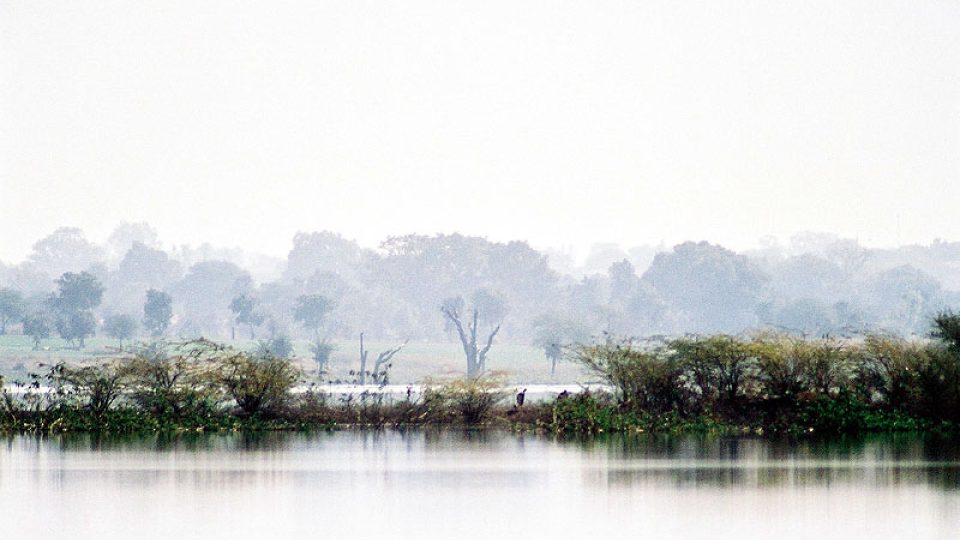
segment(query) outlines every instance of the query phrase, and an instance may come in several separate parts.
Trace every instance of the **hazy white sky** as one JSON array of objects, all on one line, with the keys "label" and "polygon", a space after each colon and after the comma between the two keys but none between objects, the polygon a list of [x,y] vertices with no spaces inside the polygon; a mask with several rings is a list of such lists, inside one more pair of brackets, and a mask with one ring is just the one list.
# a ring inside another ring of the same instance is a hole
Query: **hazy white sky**
[{"label": "hazy white sky", "polygon": [[58,2],[0,0],[0,260],[18,261],[36,239],[60,225],[80,225],[93,240],[103,239],[118,222],[148,220],[167,244],[210,241],[284,256],[295,230],[333,229],[373,247],[386,235],[459,231],[499,240],[521,238],[543,247],[613,241],[627,245],[705,239],[742,249],[768,233],[785,237],[801,229],[826,230],[876,245],[960,238],[960,2],[827,2],[458,1]]}]

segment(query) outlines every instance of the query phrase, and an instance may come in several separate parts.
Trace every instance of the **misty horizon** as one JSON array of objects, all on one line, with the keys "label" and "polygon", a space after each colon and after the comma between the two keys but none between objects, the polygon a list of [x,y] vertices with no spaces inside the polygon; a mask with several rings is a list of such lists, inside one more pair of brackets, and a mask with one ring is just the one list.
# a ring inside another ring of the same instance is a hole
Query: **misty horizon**
[{"label": "misty horizon", "polygon": [[35,240],[61,222],[82,228],[93,240],[105,239],[116,222],[148,220],[176,245],[209,242],[282,257],[296,231],[333,230],[372,248],[389,234],[458,232],[502,242],[521,238],[540,248],[572,246],[582,257],[592,242],[669,246],[700,239],[741,251],[757,247],[765,235],[785,239],[802,230],[827,230],[871,248],[960,238],[960,221],[953,216],[960,190],[960,10],[952,3],[827,2],[741,5],[660,3],[540,6],[531,3],[479,2],[466,9],[433,0],[417,4],[295,2],[281,6],[252,2],[168,2],[162,10],[121,2],[96,5],[5,2],[0,8],[0,197],[0,261],[22,261]]},{"label": "misty horizon", "polygon": [[725,248],[738,253],[748,254],[771,250],[781,250],[784,255],[798,255],[811,252],[810,242],[852,241],[864,249],[881,250],[894,250],[912,247],[925,247],[960,242],[960,238],[956,239],[934,237],[927,241],[896,244],[872,245],[855,236],[844,236],[835,232],[819,230],[802,230],[785,237],[769,235],[758,237],[755,243],[745,246],[730,245],[703,237],[685,238],[671,244],[665,241],[625,243],[599,238],[582,245],[567,244],[551,245],[538,244],[520,236],[498,238],[482,234],[468,234],[457,230],[421,232],[408,231],[387,235],[374,242],[366,243],[341,231],[330,229],[297,229],[286,241],[273,243],[278,247],[271,250],[258,250],[245,247],[242,242],[232,243],[220,243],[203,239],[196,242],[187,242],[168,239],[147,221],[123,221],[116,224],[107,234],[91,238],[83,227],[67,224],[56,226],[38,236],[19,257],[0,257],[0,264],[17,265],[28,261],[35,242],[61,229],[77,229],[83,232],[85,238],[94,244],[105,245],[109,243],[111,235],[125,226],[146,226],[157,235],[152,246],[168,251],[179,249],[197,249],[206,248],[216,252],[233,251],[255,256],[279,260],[285,259],[290,252],[293,237],[297,234],[314,232],[329,232],[355,243],[366,250],[381,251],[383,243],[391,238],[407,236],[460,236],[477,238],[500,243],[523,242],[535,249],[555,258],[559,255],[578,267],[587,263],[591,256],[602,250],[613,249],[628,253],[630,249],[639,248],[655,252],[671,250],[674,246],[689,242],[705,242]]},{"label": "misty horizon", "polygon": [[452,331],[442,315],[447,306],[483,306],[486,323],[504,327],[498,338],[511,343],[533,343],[549,332],[574,341],[605,334],[641,337],[706,332],[740,332],[767,327],[804,335],[809,333],[855,335],[876,331],[923,336],[932,315],[960,304],[960,242],[940,242],[889,249],[872,249],[835,235],[809,232],[795,235],[785,245],[768,240],[762,248],[738,252],[716,243],[688,241],[671,246],[625,246],[596,242],[581,261],[560,250],[537,250],[524,241],[496,242],[482,237],[453,234],[391,236],[372,249],[332,231],[297,232],[285,257],[270,257],[239,248],[220,248],[210,244],[169,246],[163,243],[157,230],[145,222],[119,224],[103,243],[91,242],[78,228],[59,228],[35,242],[28,259],[16,264],[0,264],[0,290],[20,312],[47,313],[62,283],[78,278],[103,291],[103,301],[88,313],[93,324],[122,314],[133,325],[151,295],[163,294],[169,310],[172,336],[236,336],[237,321],[248,320],[250,337],[258,332],[305,337],[306,329],[294,317],[300,303],[310,301],[325,306],[327,337],[345,339],[360,332],[382,339],[436,339]]}]

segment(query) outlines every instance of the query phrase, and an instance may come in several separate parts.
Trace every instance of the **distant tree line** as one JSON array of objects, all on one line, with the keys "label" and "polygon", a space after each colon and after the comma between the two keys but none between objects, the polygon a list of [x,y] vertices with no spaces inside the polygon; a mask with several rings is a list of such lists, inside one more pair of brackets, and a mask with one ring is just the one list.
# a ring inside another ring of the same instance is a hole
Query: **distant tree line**
[{"label": "distant tree line", "polygon": [[285,341],[308,338],[318,369],[323,370],[336,339],[355,339],[362,331],[370,340],[444,340],[462,345],[470,369],[482,370],[492,340],[538,345],[553,366],[563,346],[599,335],[646,336],[741,331],[762,326],[802,336],[844,336],[875,328],[907,335],[924,332],[929,316],[960,302],[960,244],[941,242],[892,250],[867,250],[856,242],[823,235],[800,235],[788,247],[769,243],[761,249],[741,254],[707,242],[687,242],[671,247],[622,250],[607,244],[592,253],[584,267],[574,267],[561,254],[538,251],[524,242],[499,242],[457,234],[390,236],[376,249],[368,249],[333,232],[305,232],[295,235],[286,261],[203,245],[163,247],[149,224],[121,224],[104,244],[91,243],[78,228],[61,228],[35,243],[28,259],[16,265],[0,265],[0,333],[14,332],[31,336],[38,347],[55,334],[73,347],[83,347],[87,338],[99,331],[121,343],[144,336],[262,339],[264,347],[282,347]]}]

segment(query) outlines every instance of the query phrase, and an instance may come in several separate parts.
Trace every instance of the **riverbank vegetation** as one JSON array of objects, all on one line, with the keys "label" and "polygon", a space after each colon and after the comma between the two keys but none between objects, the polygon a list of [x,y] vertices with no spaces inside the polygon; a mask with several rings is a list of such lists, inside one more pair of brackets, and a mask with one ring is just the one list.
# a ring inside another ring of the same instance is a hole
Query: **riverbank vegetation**
[{"label": "riverbank vegetation", "polygon": [[841,433],[867,431],[951,431],[960,421],[960,316],[943,312],[933,320],[932,340],[910,341],[885,335],[868,335],[863,340],[803,339],[778,334],[760,333],[745,338],[722,335],[673,339],[653,344],[611,338],[597,344],[577,345],[571,349],[573,359],[591,369],[613,389],[610,395],[579,394],[555,403],[553,424],[560,429],[572,431],[722,429],[798,433]]},{"label": "riverbank vegetation", "polygon": [[740,336],[685,337],[654,342],[611,338],[567,348],[567,357],[591,370],[609,390],[565,393],[537,404],[507,398],[502,377],[495,374],[441,381],[426,381],[417,392],[395,400],[375,391],[338,397],[304,381],[304,374],[293,362],[264,350],[248,352],[206,340],[132,347],[120,358],[89,364],[56,363],[5,390],[0,401],[0,430],[24,432],[311,429],[357,426],[465,425],[587,433],[607,431],[729,431],[761,433],[824,434],[876,431],[953,431],[960,422],[960,316],[946,312],[934,318],[932,340],[914,341],[874,334],[861,340],[807,339],[768,333]]},{"label": "riverbank vegetation", "polygon": [[210,245],[165,247],[156,230],[144,222],[119,225],[104,244],[92,243],[79,228],[61,228],[38,240],[22,262],[0,265],[0,373],[12,381],[36,369],[36,362],[103,359],[137,340],[210,338],[239,348],[269,345],[275,354],[286,350],[306,368],[311,364],[328,379],[340,380],[356,366],[357,339],[361,333],[372,357],[410,340],[391,375],[394,382],[411,383],[444,370],[510,370],[514,381],[552,383],[582,380],[569,362],[562,362],[563,348],[606,332],[616,335],[738,334],[753,328],[773,328],[799,336],[830,335],[858,338],[870,330],[883,329],[906,336],[925,335],[928,317],[945,307],[960,305],[960,242],[886,250],[865,248],[854,240],[814,234],[798,235],[787,245],[768,244],[762,249],[740,253],[704,242],[686,242],[673,246],[638,246],[625,250],[610,244],[597,244],[580,267],[568,253],[538,250],[523,241],[500,242],[457,234],[391,236],[373,249],[329,231],[297,233],[285,260]]},{"label": "riverbank vegetation", "polygon": [[427,381],[415,396],[412,391],[403,399],[393,399],[377,391],[335,396],[304,380],[304,373],[292,360],[262,351],[248,352],[204,339],[174,344],[155,344],[132,349],[123,357],[87,364],[56,363],[28,376],[26,381],[15,381],[0,393],[0,430],[25,432],[112,431],[116,432],[235,430],[325,429],[340,426],[463,425],[518,424],[545,426],[550,415],[548,406],[531,406],[524,410],[499,407],[505,398],[503,377],[493,372],[476,378]]}]

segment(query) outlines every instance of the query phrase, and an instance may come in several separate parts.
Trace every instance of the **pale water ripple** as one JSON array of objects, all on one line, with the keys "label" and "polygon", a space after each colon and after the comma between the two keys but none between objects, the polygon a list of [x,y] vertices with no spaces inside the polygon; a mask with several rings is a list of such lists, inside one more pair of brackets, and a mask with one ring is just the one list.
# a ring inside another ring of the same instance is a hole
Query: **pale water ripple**
[{"label": "pale water ripple", "polygon": [[960,538],[960,448],[952,441],[893,436],[826,442],[786,443],[753,438],[636,436],[574,441],[502,432],[415,431],[245,434],[125,438],[13,436],[0,440],[0,521],[5,538],[195,538],[236,540],[246,538],[561,538],[753,538]]}]

